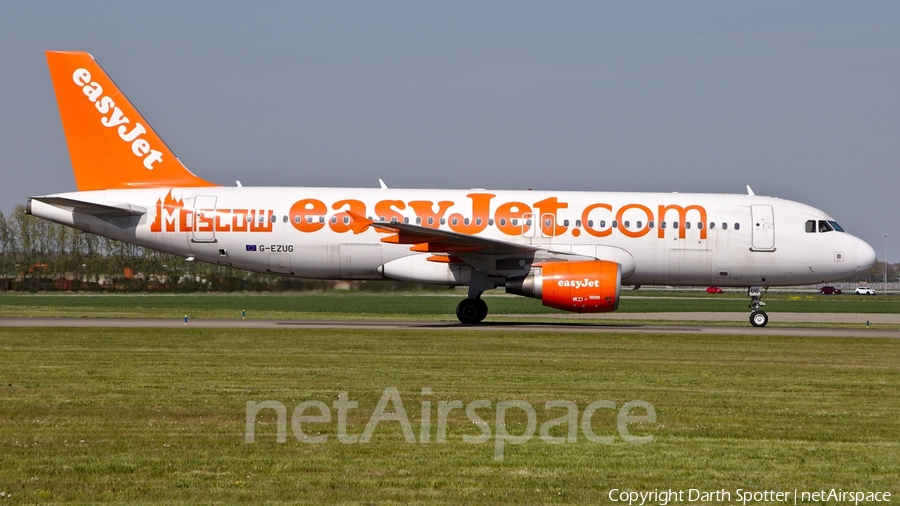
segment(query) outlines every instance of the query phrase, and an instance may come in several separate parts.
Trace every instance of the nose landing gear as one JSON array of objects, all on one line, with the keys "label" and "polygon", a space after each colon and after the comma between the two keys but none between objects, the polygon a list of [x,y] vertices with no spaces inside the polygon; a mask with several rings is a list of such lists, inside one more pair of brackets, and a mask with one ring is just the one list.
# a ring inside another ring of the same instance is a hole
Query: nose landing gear
[{"label": "nose landing gear", "polygon": [[750,318],[750,323],[755,327],[765,327],[768,322],[768,318],[767,313],[759,309],[766,304],[761,300],[767,289],[767,287],[764,292],[759,286],[753,286],[748,288],[748,295],[750,298],[750,303],[749,308],[751,311]]}]

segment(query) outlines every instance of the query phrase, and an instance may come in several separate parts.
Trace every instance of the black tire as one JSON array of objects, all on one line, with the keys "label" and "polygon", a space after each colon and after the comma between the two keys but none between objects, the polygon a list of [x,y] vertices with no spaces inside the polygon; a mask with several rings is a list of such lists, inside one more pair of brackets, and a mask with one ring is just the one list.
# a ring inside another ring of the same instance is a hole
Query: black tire
[{"label": "black tire", "polygon": [[768,318],[767,314],[763,311],[753,311],[750,316],[750,321],[752,326],[757,327],[765,327],[768,322]]},{"label": "black tire", "polygon": [[478,323],[484,320],[488,314],[488,307],[485,301],[479,298],[480,299],[475,299],[478,306]]},{"label": "black tire", "polygon": [[[464,324],[477,324],[486,316],[487,308],[486,304],[479,299],[469,299],[467,298],[459,303],[456,309],[457,316],[460,322]],[[482,315],[482,309],[481,304],[484,304],[484,312]]]}]

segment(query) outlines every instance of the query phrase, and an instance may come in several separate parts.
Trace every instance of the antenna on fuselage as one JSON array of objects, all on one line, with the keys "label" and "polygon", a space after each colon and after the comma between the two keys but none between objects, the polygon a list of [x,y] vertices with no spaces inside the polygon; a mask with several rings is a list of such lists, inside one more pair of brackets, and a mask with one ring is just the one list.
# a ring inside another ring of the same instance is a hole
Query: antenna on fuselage
[{"label": "antenna on fuselage", "polygon": [[384,182],[383,180],[379,178],[379,182],[381,189],[388,189],[388,187]]},{"label": "antenna on fuselage", "polygon": [[749,196],[755,196],[755,194],[749,185],[746,185],[747,191]]}]

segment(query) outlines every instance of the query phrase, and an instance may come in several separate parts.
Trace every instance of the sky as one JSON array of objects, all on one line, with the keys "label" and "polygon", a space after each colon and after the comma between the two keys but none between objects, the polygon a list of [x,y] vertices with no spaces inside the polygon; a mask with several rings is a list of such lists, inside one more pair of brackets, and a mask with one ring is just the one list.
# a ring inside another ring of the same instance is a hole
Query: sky
[{"label": "sky", "polygon": [[845,229],[872,244],[881,259],[900,262],[900,201],[897,197],[900,149],[900,2],[645,2],[413,1],[348,2],[0,1],[0,172],[0,210],[8,212],[31,196],[76,190],[44,54],[45,49],[90,51],[184,164],[200,177],[225,185],[377,187],[379,177],[392,187],[744,193],[748,184],[756,193],[803,202],[830,213]]}]

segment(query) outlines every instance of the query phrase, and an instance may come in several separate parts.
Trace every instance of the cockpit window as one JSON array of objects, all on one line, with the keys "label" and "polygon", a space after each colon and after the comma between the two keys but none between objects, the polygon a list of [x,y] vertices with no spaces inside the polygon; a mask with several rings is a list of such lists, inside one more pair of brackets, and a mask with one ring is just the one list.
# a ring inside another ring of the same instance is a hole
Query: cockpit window
[{"label": "cockpit window", "polygon": [[844,230],[837,222],[833,221],[829,221],[828,223],[832,226],[835,231],[840,232],[845,232]]},{"label": "cockpit window", "polygon": [[816,221],[814,220],[808,220],[805,225],[805,229],[806,233],[815,233],[816,231]]},{"label": "cockpit window", "polygon": [[819,233],[830,232],[834,230],[828,221],[823,220],[819,220],[818,223],[818,229]]}]

